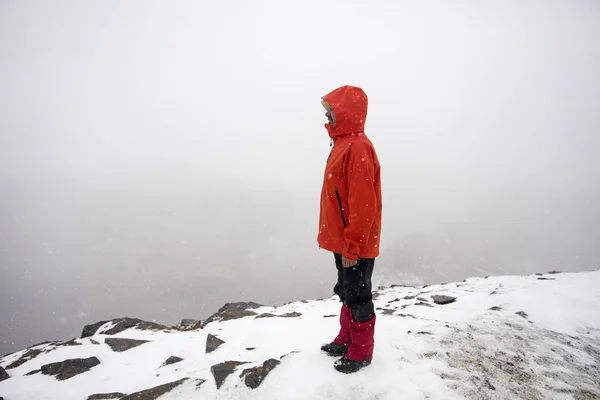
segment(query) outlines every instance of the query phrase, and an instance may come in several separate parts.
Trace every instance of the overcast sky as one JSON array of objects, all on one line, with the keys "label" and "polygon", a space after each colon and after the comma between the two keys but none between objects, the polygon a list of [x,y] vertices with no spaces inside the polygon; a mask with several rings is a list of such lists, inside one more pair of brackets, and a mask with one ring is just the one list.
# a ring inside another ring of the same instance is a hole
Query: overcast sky
[{"label": "overcast sky", "polygon": [[332,257],[316,246],[318,203],[324,165],[330,149],[320,97],[340,85],[361,86],[370,98],[366,132],[375,145],[381,162],[384,199],[382,249],[374,277],[378,283],[420,283],[460,279],[474,275],[586,270],[600,267],[600,4],[595,1],[340,1],[0,1],[0,354],[44,339],[66,339],[78,334],[84,323],[126,315],[172,323],[183,318],[204,318],[225,302],[251,300],[274,303],[330,295],[335,277]]}]

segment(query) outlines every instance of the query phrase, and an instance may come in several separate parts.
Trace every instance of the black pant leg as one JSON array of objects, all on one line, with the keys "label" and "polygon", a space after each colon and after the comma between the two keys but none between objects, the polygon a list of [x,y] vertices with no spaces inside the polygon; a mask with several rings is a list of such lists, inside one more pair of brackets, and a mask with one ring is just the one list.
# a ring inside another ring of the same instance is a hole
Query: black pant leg
[{"label": "black pant leg", "polygon": [[[344,304],[351,308],[353,318],[358,322],[365,322],[371,320],[374,315],[374,305],[372,299],[372,288],[371,279],[374,267],[375,259],[360,259],[355,267],[345,268],[341,265],[341,255],[336,254],[336,267],[338,267],[338,276],[339,294]],[[342,275],[341,284],[340,283],[340,274]]]},{"label": "black pant leg", "polygon": [[345,292],[342,290],[343,286],[343,274],[344,268],[342,264],[342,259],[341,255],[334,253],[334,256],[338,277],[336,284],[333,290],[335,294],[337,294],[342,302],[345,303]]}]

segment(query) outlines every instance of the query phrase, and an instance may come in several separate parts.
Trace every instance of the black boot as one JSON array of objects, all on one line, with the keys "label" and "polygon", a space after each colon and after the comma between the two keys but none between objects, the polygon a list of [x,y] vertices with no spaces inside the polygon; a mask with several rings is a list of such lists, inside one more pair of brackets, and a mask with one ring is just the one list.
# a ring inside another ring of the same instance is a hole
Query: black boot
[{"label": "black boot", "polygon": [[345,355],[347,351],[348,347],[345,345],[340,344],[332,342],[333,343],[326,344],[322,346],[321,345],[321,350],[328,354],[328,355],[337,357]]},{"label": "black boot", "polygon": [[344,356],[334,363],[334,368],[338,371],[344,373],[352,373],[356,372],[362,368],[370,365],[371,361],[365,358],[365,360],[347,360]]}]

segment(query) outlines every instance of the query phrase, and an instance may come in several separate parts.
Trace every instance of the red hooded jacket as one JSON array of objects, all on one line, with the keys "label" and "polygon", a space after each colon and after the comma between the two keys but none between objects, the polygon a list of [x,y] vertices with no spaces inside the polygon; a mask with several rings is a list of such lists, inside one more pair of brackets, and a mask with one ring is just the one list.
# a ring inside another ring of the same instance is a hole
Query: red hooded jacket
[{"label": "red hooded jacket", "polygon": [[335,124],[326,124],[325,126],[334,144],[326,166],[320,204],[320,221],[318,241],[320,247],[354,260],[361,258],[376,258],[379,254],[382,203],[380,175],[380,166],[374,147],[364,132],[368,101],[366,94],[360,88],[351,86],[342,86],[323,97],[333,110],[335,115]]}]

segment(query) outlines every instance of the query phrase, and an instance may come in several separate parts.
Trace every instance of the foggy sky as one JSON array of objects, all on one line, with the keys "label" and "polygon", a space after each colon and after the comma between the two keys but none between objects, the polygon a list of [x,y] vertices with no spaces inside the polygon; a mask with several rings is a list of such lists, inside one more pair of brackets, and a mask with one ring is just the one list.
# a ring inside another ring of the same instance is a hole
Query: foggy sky
[{"label": "foggy sky", "polygon": [[383,209],[382,253],[373,279],[379,284],[440,282],[477,275],[589,270],[600,267],[600,73],[600,5],[594,1],[269,1],[17,1],[0,1],[0,355],[46,339],[67,339],[78,334],[85,323],[126,315],[171,324],[183,318],[204,318],[225,302],[248,300],[277,304],[298,299],[330,296],[335,277],[332,256],[316,246],[319,199],[323,170],[330,149],[320,97],[342,84],[360,85],[370,98],[366,132],[375,145],[382,165]]}]

